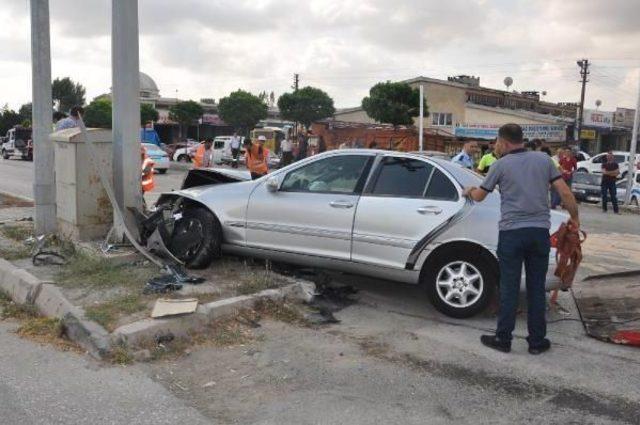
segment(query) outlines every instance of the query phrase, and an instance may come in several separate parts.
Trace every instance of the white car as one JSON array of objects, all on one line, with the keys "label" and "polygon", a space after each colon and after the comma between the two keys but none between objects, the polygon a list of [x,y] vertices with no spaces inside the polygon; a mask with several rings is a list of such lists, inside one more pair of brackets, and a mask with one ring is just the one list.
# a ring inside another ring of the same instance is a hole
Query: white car
[{"label": "white car", "polygon": [[[599,174],[601,171],[602,164],[607,154],[606,151],[586,160],[578,162],[577,167],[577,172],[594,173]],[[619,151],[613,151],[614,158],[615,162],[619,164],[621,174],[621,178],[625,178],[628,168],[629,152]],[[636,165],[640,159],[640,155],[636,155]]]}]

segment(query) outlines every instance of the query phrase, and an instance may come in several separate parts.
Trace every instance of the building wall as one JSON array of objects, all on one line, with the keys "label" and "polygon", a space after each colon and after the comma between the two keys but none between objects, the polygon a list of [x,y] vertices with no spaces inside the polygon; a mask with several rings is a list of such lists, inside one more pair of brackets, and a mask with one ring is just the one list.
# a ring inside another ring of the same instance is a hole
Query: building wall
[{"label": "building wall", "polygon": [[473,108],[472,106],[466,108],[466,119],[465,123],[470,124],[486,124],[501,125],[509,123],[522,124],[549,124],[549,121],[538,120],[525,117],[520,117],[515,115],[504,113],[500,111],[490,111]]},{"label": "building wall", "polygon": [[[424,82],[424,94],[430,116],[425,118],[423,123],[424,127],[443,128],[439,126],[432,125],[432,118],[434,113],[452,113],[452,126],[445,126],[445,128],[453,128],[456,124],[465,122],[465,114],[466,92],[464,88],[444,84],[440,84],[429,82]],[[415,88],[419,88],[420,82],[410,84]],[[419,125],[419,117],[414,120],[415,125]]]}]

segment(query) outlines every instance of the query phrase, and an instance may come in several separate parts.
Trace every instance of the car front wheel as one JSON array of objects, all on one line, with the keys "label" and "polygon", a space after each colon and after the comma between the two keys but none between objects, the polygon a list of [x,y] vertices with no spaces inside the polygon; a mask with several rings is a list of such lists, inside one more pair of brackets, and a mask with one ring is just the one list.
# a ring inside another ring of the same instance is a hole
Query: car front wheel
[{"label": "car front wheel", "polygon": [[458,318],[465,318],[473,316],[483,311],[493,296],[498,282],[498,273],[485,256],[472,252],[464,252],[450,251],[445,254],[441,255],[428,265],[423,277],[423,283],[426,287],[428,297],[436,309],[448,316]]},{"label": "car front wheel", "polygon": [[207,209],[203,207],[192,207],[186,209],[183,213],[182,218],[176,221],[168,248],[172,254],[185,263],[187,267],[196,269],[205,268],[212,262],[214,258],[219,257],[222,238],[222,231],[221,226],[217,218]]},{"label": "car front wheel", "polygon": [[7,151],[3,149],[2,151],[2,155],[3,159],[7,160],[8,158],[9,160],[10,156],[7,152]]}]

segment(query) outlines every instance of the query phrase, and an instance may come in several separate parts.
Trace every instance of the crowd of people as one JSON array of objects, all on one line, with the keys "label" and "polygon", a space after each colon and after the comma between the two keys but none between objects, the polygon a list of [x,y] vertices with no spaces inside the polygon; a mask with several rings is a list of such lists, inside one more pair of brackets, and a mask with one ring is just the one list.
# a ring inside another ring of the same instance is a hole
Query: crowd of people
[{"label": "crowd of people", "polygon": [[[552,150],[539,139],[523,142],[523,149],[542,152],[548,155],[553,164],[560,173],[564,182],[571,188],[574,175],[577,171],[578,160],[575,151],[568,147],[559,148],[556,152],[557,157],[553,156]],[[500,158],[495,149],[496,140],[489,143],[485,152],[476,164],[473,157],[481,150],[476,141],[465,142],[461,151],[453,157],[452,161],[457,163],[463,167],[474,170],[486,176],[491,166]],[[615,162],[613,154],[609,152],[602,164],[601,195],[601,201],[603,212],[608,212],[608,203],[611,202],[615,214],[619,214],[619,208],[616,187],[616,182],[620,174],[619,165]],[[562,206],[561,197],[555,188],[551,185],[549,201],[551,210],[555,210]]]}]

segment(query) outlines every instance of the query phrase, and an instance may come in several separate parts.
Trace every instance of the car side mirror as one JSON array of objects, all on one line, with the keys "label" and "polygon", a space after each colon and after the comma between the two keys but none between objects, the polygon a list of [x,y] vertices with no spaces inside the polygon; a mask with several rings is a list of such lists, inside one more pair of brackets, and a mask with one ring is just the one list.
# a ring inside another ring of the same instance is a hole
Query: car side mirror
[{"label": "car side mirror", "polygon": [[279,188],[279,179],[276,177],[269,177],[266,182],[266,187],[269,192],[277,192]]}]

